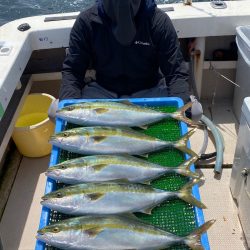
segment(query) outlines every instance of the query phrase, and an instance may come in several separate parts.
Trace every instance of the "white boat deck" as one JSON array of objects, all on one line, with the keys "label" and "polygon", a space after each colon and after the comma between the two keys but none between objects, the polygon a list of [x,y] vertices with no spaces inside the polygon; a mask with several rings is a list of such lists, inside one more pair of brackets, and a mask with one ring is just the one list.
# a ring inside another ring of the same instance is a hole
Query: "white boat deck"
[{"label": "white boat deck", "polygon": [[39,224],[41,212],[40,200],[44,193],[45,187],[46,177],[44,173],[48,167],[49,161],[49,157],[39,158],[35,159],[23,157],[23,159],[19,168],[17,176],[14,184],[6,207],[2,219],[0,226],[0,234],[4,250],[30,250],[35,248],[36,234]]},{"label": "white boat deck", "polygon": [[222,174],[219,178],[215,178],[214,175],[213,169],[209,168],[205,169],[200,169],[204,175],[206,179],[204,184],[200,188],[200,193],[202,202],[207,205],[207,209],[203,210],[205,219],[205,221],[212,219],[216,219],[216,223],[208,231],[208,236],[211,250],[243,250],[248,249],[245,243],[244,237],[238,217],[235,203],[231,195],[229,187],[229,183],[231,174],[231,169],[224,169]]}]

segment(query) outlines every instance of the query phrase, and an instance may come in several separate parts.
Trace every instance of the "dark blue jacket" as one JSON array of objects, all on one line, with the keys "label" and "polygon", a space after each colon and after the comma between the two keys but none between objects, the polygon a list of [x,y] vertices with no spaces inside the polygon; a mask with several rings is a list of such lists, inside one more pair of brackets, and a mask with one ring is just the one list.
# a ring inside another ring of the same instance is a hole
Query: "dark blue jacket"
[{"label": "dark blue jacket", "polygon": [[[60,99],[77,98],[81,98],[81,91],[85,84],[84,79],[86,71],[90,66],[96,70],[96,81],[103,87],[120,95],[129,95],[140,90],[150,88],[157,85],[160,79],[164,76],[166,81],[168,92],[168,96],[176,96],[182,98],[186,103],[189,99],[188,86],[188,72],[181,53],[176,32],[168,15],[156,7],[154,0],[142,0],[140,8],[135,21],[137,28],[137,33],[133,43],[129,46],[123,46],[117,42],[112,33],[110,21],[103,10],[102,1],[100,0],[92,7],[80,13],[73,27],[70,35],[69,52],[64,62],[62,71],[63,79],[59,97]],[[162,74],[158,73],[160,68]]]}]

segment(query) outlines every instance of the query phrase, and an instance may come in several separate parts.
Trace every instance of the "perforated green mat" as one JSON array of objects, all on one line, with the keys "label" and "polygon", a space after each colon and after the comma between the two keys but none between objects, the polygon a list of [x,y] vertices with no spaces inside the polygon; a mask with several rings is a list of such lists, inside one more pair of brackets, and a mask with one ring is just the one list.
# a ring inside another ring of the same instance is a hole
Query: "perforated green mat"
[{"label": "perforated green mat", "polygon": [[[185,202],[178,199],[167,201],[152,210],[152,214],[148,215],[139,213],[135,215],[143,220],[171,233],[181,236],[187,235],[196,228],[195,215],[193,207]],[[180,126],[178,121],[171,119],[167,119],[151,126],[146,130],[142,130],[140,131],[163,140],[174,141],[180,139]],[[170,166],[174,167],[180,164],[184,161],[184,154],[175,149],[167,149],[163,151],[150,154],[148,160],[155,163],[165,166]],[[170,191],[175,191],[180,189],[188,180],[187,178],[176,174],[168,174],[150,183],[153,187]],[[61,150],[59,157],[59,162],[78,157],[80,155]],[[56,222],[70,217],[51,210],[50,217],[50,223]],[[191,249],[185,245],[177,245],[167,249],[176,250],[184,250]],[[156,109],[166,112],[174,112],[177,108],[167,106],[169,107],[160,107]],[[66,128],[67,129],[75,127],[76,125],[68,124]],[[46,246],[47,250],[54,250],[58,248]],[[63,187],[64,185],[58,182],[57,188]]]}]

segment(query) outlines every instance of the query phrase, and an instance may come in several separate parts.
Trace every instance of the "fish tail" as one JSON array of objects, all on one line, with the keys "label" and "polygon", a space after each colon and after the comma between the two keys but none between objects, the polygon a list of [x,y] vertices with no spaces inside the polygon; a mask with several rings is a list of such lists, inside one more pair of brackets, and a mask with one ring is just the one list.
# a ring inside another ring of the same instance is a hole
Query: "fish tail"
[{"label": "fish tail", "polygon": [[187,245],[192,249],[195,250],[204,250],[204,249],[201,243],[201,235],[207,231],[215,222],[217,220],[211,220],[209,221],[208,221],[204,224],[198,228],[194,230],[191,234],[186,237],[185,236],[184,243]]},{"label": "fish tail", "polygon": [[189,125],[197,125],[197,123],[190,119],[186,117],[185,113],[188,109],[192,107],[192,102],[190,102],[186,104],[182,107],[176,111],[170,114],[169,116],[177,120],[182,121],[188,124]]},{"label": "fish tail", "polygon": [[195,156],[193,156],[181,164],[177,167],[176,168],[176,172],[184,176],[190,177],[193,178],[200,178],[201,176],[197,173],[194,172],[190,170],[190,166],[197,161],[198,157],[196,154]]},{"label": "fish tail", "polygon": [[191,204],[197,207],[205,209],[206,208],[207,208],[203,203],[195,198],[192,194],[192,187],[198,183],[202,180],[204,179],[202,178],[196,178],[186,184],[182,188],[178,193],[178,197],[183,200],[190,204]]},{"label": "fish tail", "polygon": [[188,154],[192,156],[196,156],[198,157],[196,153],[192,150],[187,147],[187,143],[190,137],[195,133],[196,129],[197,128],[195,128],[191,130],[187,133],[178,141],[174,143],[174,147],[182,151],[183,152]]}]

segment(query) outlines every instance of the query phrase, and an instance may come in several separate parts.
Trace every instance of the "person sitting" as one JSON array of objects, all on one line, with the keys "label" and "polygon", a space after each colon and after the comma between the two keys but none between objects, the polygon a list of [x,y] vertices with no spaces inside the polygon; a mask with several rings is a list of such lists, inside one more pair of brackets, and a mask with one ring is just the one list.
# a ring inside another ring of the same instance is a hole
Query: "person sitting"
[{"label": "person sitting", "polygon": [[[98,0],[93,6],[79,14],[74,24],[70,34],[69,49],[63,64],[62,75],[62,82],[59,94],[59,100],[80,98],[89,99],[97,99],[164,97],[179,97],[186,103],[190,101],[190,97],[188,80],[189,76],[187,67],[181,52],[178,38],[172,22],[166,13],[158,8],[154,0]],[[96,71],[96,79],[88,83],[84,80],[86,72],[90,67]]]}]

